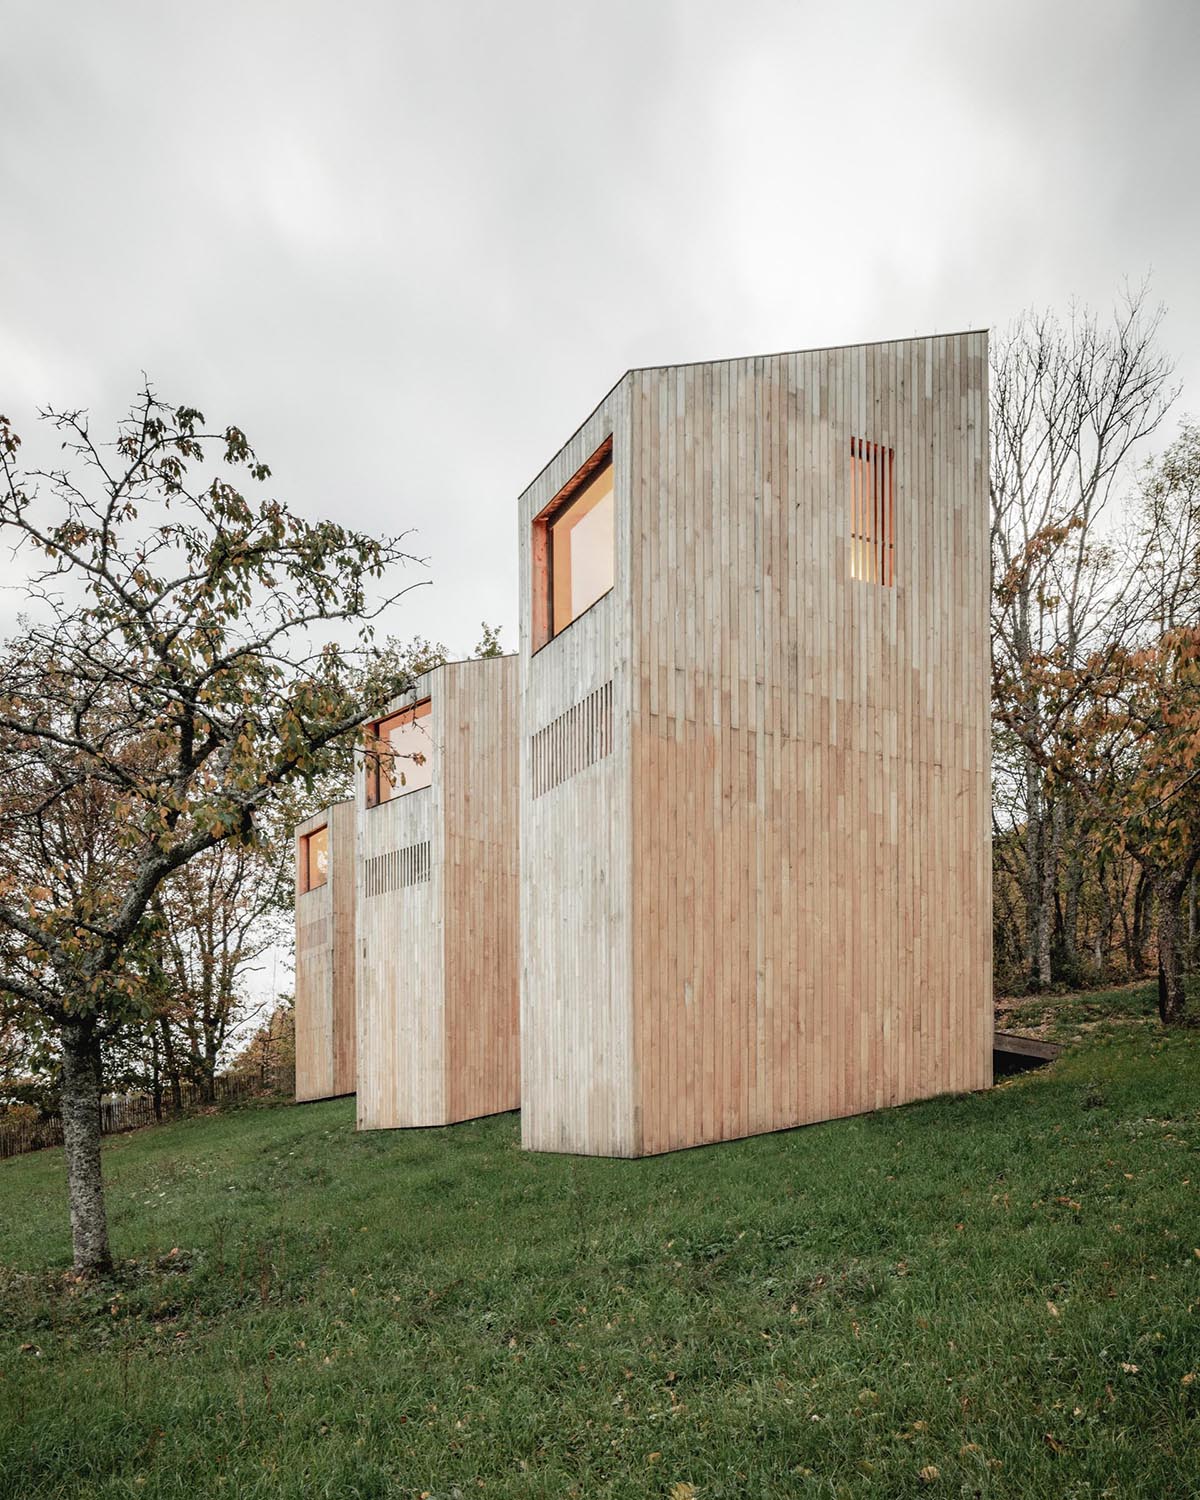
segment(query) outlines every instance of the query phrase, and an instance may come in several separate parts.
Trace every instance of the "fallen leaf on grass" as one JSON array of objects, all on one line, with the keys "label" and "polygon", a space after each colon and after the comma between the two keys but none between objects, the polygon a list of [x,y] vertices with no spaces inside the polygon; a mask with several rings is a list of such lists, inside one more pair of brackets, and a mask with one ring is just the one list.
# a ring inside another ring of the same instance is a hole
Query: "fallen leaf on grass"
[{"label": "fallen leaf on grass", "polygon": [[1053,1452],[1057,1454],[1061,1454],[1067,1452],[1067,1445],[1049,1432],[1044,1435],[1044,1440]]},{"label": "fallen leaf on grass", "polygon": [[931,1464],[926,1466],[919,1470],[918,1477],[923,1483],[932,1484],[941,1478],[940,1469],[936,1466]]},{"label": "fallen leaf on grass", "polygon": [[672,1485],[669,1494],[670,1500],[693,1500],[697,1492],[695,1486],[689,1482],[683,1481],[678,1481]]}]

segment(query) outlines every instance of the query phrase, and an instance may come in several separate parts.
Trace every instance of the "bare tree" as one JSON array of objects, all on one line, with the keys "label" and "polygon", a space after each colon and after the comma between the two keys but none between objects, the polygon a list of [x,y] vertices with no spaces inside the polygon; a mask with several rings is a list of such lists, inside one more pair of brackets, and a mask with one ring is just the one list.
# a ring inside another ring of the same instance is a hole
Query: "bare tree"
[{"label": "bare tree", "polygon": [[1129,295],[1107,329],[1089,312],[1076,312],[1064,326],[1052,314],[1025,315],[995,347],[991,379],[993,604],[992,629],[996,713],[1010,736],[997,742],[997,758],[1007,758],[1018,793],[1017,819],[1024,838],[1025,956],[1031,979],[1040,988],[1052,982],[1052,943],[1061,854],[1077,813],[1068,793],[1054,794],[1045,774],[1049,728],[1038,684],[1038,663],[1051,655],[1076,664],[1108,637],[1122,611],[1122,590],[1114,577],[1112,541],[1103,524],[1111,502],[1128,477],[1130,457],[1158,426],[1174,398],[1170,364],[1155,346],[1160,313],[1147,313],[1144,289]]},{"label": "bare tree", "polygon": [[153,940],[164,981],[163,1001],[155,1020],[173,1085],[184,1068],[204,1100],[213,1098],[219,1058],[232,1032],[249,1018],[248,982],[260,961],[284,934],[284,892],[291,897],[291,840],[266,837],[252,843],[227,841],[197,856],[163,884],[152,905],[160,927]]}]

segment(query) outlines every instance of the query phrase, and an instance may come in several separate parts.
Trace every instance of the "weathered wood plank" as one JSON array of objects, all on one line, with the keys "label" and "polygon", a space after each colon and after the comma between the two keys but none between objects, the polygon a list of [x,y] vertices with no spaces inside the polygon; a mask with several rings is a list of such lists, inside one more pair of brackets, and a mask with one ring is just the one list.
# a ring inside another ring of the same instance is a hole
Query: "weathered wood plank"
[{"label": "weathered wood plank", "polygon": [[358,1124],[361,1129],[440,1125],[516,1108],[520,1097],[518,1019],[517,659],[513,656],[446,664],[427,673],[388,712],[429,697],[430,785],[368,807],[363,767],[358,772],[359,886],[358,958],[359,1076]]},{"label": "weathered wood plank", "polygon": [[[356,1092],[355,934],[356,898],[354,803],[346,800],[310,817],[296,827],[295,978],[296,1099],[302,1101],[338,1096]],[[328,872],[326,882],[306,890],[302,867],[303,841],[323,828],[328,832]]]}]

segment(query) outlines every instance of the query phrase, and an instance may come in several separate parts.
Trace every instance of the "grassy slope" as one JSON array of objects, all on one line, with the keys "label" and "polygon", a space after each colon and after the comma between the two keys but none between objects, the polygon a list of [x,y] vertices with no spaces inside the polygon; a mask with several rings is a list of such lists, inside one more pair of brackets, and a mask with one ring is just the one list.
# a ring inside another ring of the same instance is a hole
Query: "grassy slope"
[{"label": "grassy slope", "polygon": [[[1200,1160],[1200,1036],[1161,1038],[1149,1024],[1101,1025],[1057,1065],[992,1091],[634,1164],[521,1154],[514,1116],[430,1132],[354,1135],[350,1101],[202,1118],[112,1141],[106,1153],[115,1246],[136,1259],[112,1289],[71,1289],[60,1274],[67,1254],[59,1151],[0,1163],[0,1487],[9,1496],[561,1496],[717,1496],[958,1494],[1060,1496],[1200,1495]],[[1144,1010],[1145,997],[1123,993],[1110,1003]]]}]

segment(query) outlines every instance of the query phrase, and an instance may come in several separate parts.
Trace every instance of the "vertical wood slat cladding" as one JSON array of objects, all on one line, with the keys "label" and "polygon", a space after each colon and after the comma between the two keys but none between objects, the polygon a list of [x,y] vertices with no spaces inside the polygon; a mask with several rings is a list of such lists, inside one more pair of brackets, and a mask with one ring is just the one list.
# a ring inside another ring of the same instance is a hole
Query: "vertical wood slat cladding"
[{"label": "vertical wood slat cladding", "polygon": [[[591,1150],[627,1156],[635,1147],[631,1012],[632,950],[629,879],[630,541],[626,507],[629,483],[628,446],[620,440],[629,420],[627,392],[618,387],[522,497],[520,509],[521,643],[520,653],[521,1005],[522,1142],[528,1147],[572,1150],[574,1141],[587,1141]],[[535,653],[533,521],[610,440],[614,437],[615,580],[613,589]],[[610,683],[613,748],[547,795],[534,796],[530,743],[533,736]]]},{"label": "vertical wood slat cladding", "polygon": [[[296,935],[295,1014],[296,1050],[296,1098],[301,1101],[353,1093],[356,1086],[355,951],[355,826],[354,803],[341,802],[299,824],[295,838],[297,879],[295,907]],[[301,890],[300,857],[303,837],[322,826],[328,826],[329,848],[328,878],[324,884],[308,891]]]},{"label": "vertical wood slat cladding", "polygon": [[[991,1082],[986,334],[969,334],[630,373],[521,500],[522,630],[529,620],[529,521],[610,430],[616,469],[617,582],[600,623],[572,639],[587,616],[534,656],[522,634],[522,721],[525,738],[611,676],[616,706],[613,755],[535,801],[531,774],[523,778],[523,1012],[525,1143],[544,1148],[637,1155],[841,1115]],[[868,537],[868,576],[855,578],[855,535]]]},{"label": "vertical wood slat cladding", "polygon": [[517,1107],[520,1098],[517,1024],[517,829],[516,658],[509,657],[448,664],[428,673],[389,712],[429,696],[431,785],[367,808],[362,767],[358,779],[360,901],[359,1004],[360,1022],[359,1127],[376,1128],[444,1124]]}]

